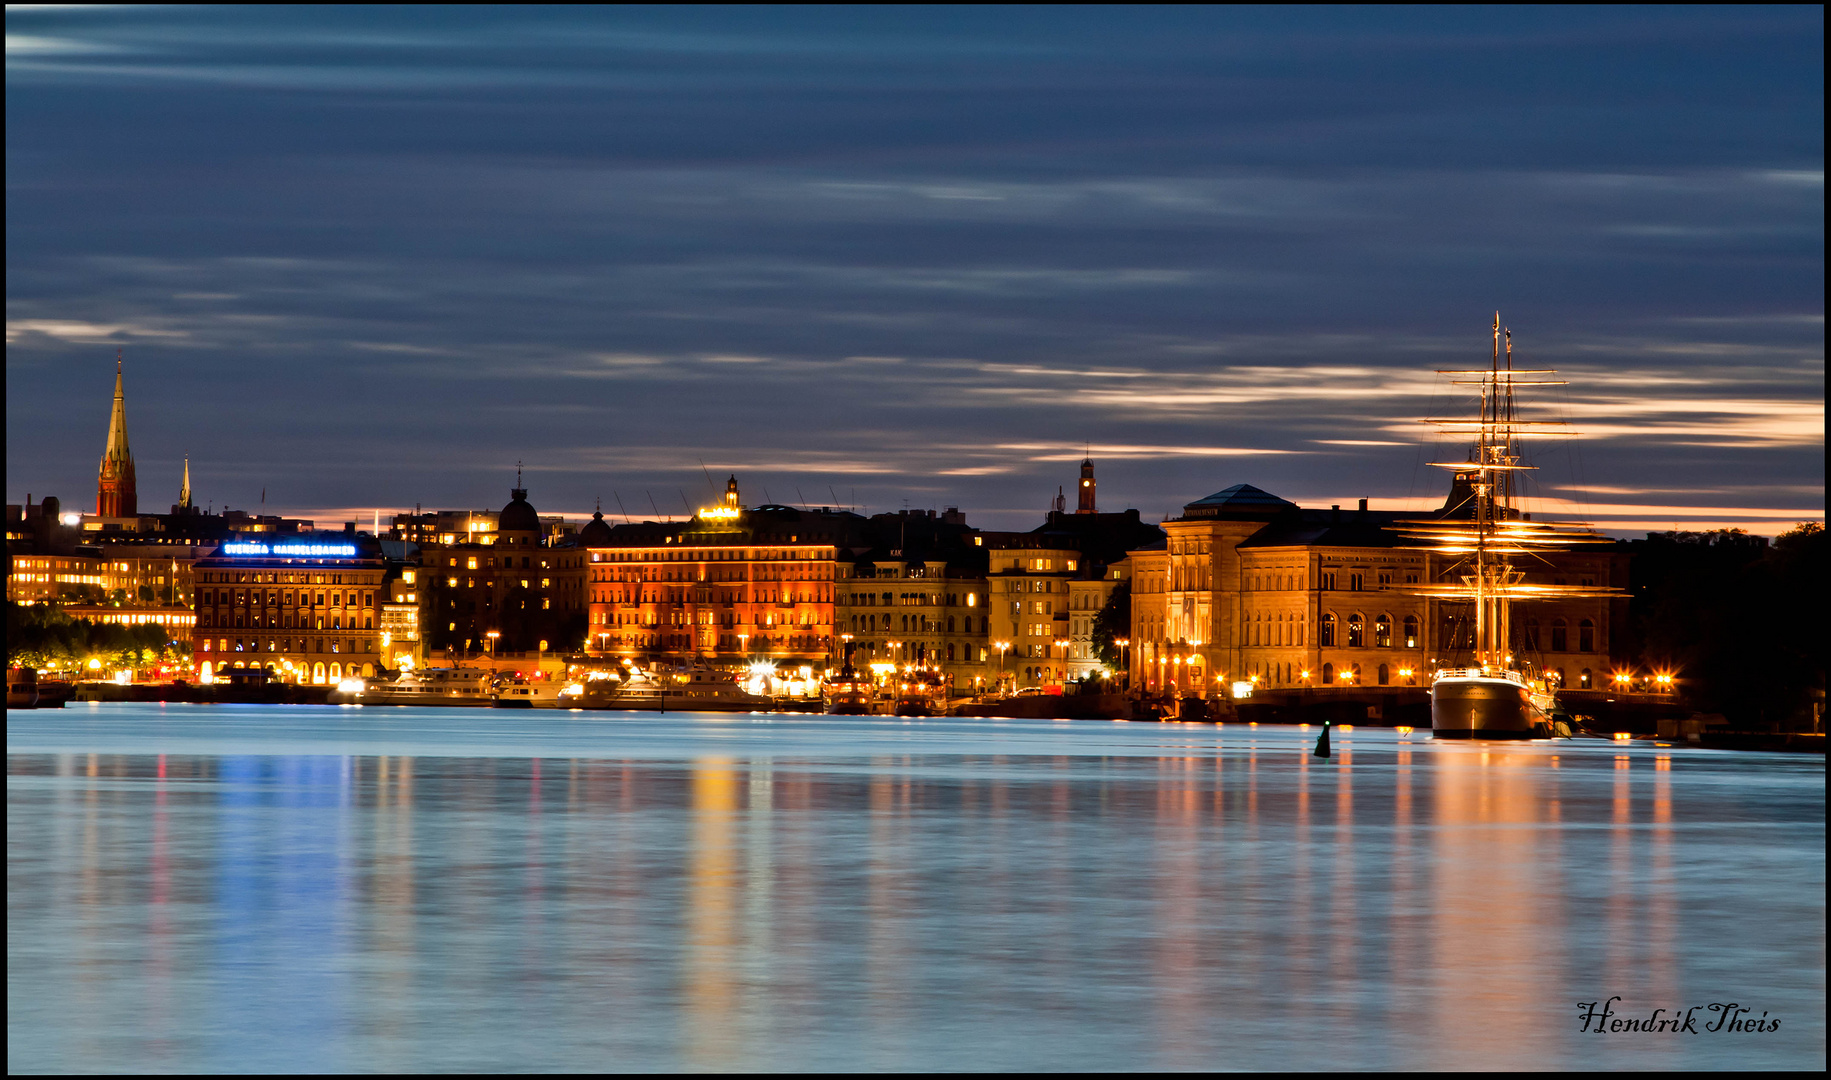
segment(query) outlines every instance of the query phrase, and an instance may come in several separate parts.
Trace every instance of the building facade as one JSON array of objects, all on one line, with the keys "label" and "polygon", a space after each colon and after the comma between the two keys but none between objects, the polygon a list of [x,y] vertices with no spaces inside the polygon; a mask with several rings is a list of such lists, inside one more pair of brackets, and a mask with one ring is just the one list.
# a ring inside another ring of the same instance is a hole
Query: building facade
[{"label": "building facade", "polygon": [[413,595],[419,606],[416,618],[417,654],[427,663],[459,662],[477,656],[496,659],[538,657],[548,652],[571,653],[587,646],[589,554],[574,543],[550,544],[538,514],[527,500],[527,491],[517,485],[495,523],[495,530],[454,543],[423,542],[418,545],[418,566],[409,582],[403,569],[400,596]]},{"label": "building facade", "polygon": [[[1420,585],[1454,580],[1460,566],[1449,557],[1411,545],[1402,522],[1431,515],[1348,510],[1307,510],[1248,485],[1237,485],[1186,506],[1181,517],[1164,523],[1165,544],[1133,552],[1131,674],[1136,684],[1153,693],[1207,695],[1238,681],[1268,688],[1427,685],[1435,668],[1456,665],[1473,644],[1467,605],[1418,596]],[[1609,669],[1613,629],[1625,615],[1624,601],[1597,595],[1516,604],[1514,647],[1523,660],[1570,688],[1598,687]],[[1625,585],[1625,561],[1605,548],[1549,552],[1543,564],[1524,568],[1525,581],[1607,587]]]},{"label": "building facade", "polygon": [[226,542],[196,564],[194,663],[200,680],[206,682],[230,669],[264,668],[284,681],[322,684],[353,676],[372,676],[383,666],[379,612],[388,568],[375,539],[350,533],[327,533],[267,540],[240,539]]},{"label": "building facade", "polygon": [[860,545],[863,519],[847,512],[768,505],[745,509],[734,476],[717,504],[702,509],[686,522],[606,524],[599,514],[580,531],[578,542],[587,554],[589,601],[588,651],[599,657],[674,663],[698,662],[732,667],[759,662],[826,668],[833,662],[839,643],[835,626],[836,567],[842,554]]}]

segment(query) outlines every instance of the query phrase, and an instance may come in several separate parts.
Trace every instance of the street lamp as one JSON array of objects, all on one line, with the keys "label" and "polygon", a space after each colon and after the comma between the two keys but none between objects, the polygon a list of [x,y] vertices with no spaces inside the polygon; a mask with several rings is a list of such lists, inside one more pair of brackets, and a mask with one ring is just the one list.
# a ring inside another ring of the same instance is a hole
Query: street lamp
[{"label": "street lamp", "polygon": [[1003,681],[1003,665],[1005,653],[1010,647],[1011,643],[1008,641],[999,641],[992,643],[999,654],[998,684],[1002,689]]},{"label": "street lamp", "polygon": [[1057,640],[1053,642],[1054,647],[1062,649],[1061,659],[1064,661],[1061,672],[1065,683],[1068,666],[1069,652],[1072,642],[1068,640]]},{"label": "street lamp", "polygon": [[493,650],[495,642],[500,636],[499,631],[488,631],[485,636],[487,640],[488,654],[493,664],[494,655]]},{"label": "street lamp", "polygon": [[1130,643],[1130,638],[1124,639],[1115,639],[1114,643],[1121,647],[1122,659],[1121,665],[1124,676],[1124,685],[1129,690],[1129,666],[1127,662],[1127,648]]}]

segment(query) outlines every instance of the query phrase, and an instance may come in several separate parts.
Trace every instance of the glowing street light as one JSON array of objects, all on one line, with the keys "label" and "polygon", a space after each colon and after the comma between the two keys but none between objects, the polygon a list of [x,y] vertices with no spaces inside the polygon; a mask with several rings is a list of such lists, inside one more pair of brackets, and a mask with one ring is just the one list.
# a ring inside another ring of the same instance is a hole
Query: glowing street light
[{"label": "glowing street light", "polygon": [[499,631],[490,631],[485,634],[487,641],[489,655],[492,661],[494,656],[493,650],[496,641],[500,636]]}]

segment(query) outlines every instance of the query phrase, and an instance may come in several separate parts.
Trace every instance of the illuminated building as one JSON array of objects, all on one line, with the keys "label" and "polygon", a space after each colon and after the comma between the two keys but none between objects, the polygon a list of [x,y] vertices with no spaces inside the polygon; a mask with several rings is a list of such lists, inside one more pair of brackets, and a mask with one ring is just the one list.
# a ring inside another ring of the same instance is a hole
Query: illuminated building
[{"label": "illuminated building", "polygon": [[388,568],[377,540],[350,532],[230,540],[196,563],[196,619],[193,660],[203,682],[232,669],[266,668],[276,677],[290,682],[333,683],[344,677],[375,674],[383,662],[378,614]]},{"label": "illuminated building", "polygon": [[137,518],[137,492],[134,465],[128,444],[125,415],[122,363],[117,356],[117,372],[106,444],[99,466],[96,515],[101,518]]},{"label": "illuminated building", "polygon": [[[1210,693],[1222,678],[1273,688],[1304,686],[1428,686],[1432,668],[1449,665],[1469,634],[1463,605],[1417,596],[1418,586],[1446,579],[1454,560],[1411,546],[1397,522],[1431,516],[1367,510],[1306,509],[1243,483],[1187,505],[1181,517],[1164,523],[1166,542],[1133,551],[1132,666],[1134,682],[1154,692]],[[1608,670],[1611,631],[1622,615],[1617,602],[1593,597],[1533,604],[1517,626],[1518,647],[1570,689],[1596,688]],[[1601,585],[1626,581],[1619,556],[1589,549],[1550,553],[1548,563],[1527,571],[1528,579]],[[1439,515],[1452,514],[1460,499],[1453,491]]]},{"label": "illuminated building", "polygon": [[938,672],[950,681],[955,693],[977,692],[995,686],[999,658],[991,651],[986,573],[987,553],[976,530],[969,529],[958,511],[951,508],[939,515],[921,510],[874,516],[864,526],[871,546],[842,560],[837,567],[835,620],[842,643],[842,659],[848,652],[855,670],[886,663]]},{"label": "illuminated building", "polygon": [[425,661],[435,663],[479,656],[492,660],[540,660],[547,653],[570,653],[585,645],[588,608],[586,552],[570,539],[555,541],[529,501],[518,475],[510,502],[495,516],[492,529],[470,529],[461,540],[421,543],[415,581],[400,593],[418,596],[417,637]]},{"label": "illuminated building", "polygon": [[7,585],[7,599],[19,603],[37,603],[85,598],[98,599],[105,594],[104,562],[99,555],[17,555],[11,557]]},{"label": "illuminated building", "polygon": [[824,667],[837,661],[840,642],[835,635],[835,568],[841,552],[861,547],[864,519],[850,512],[771,505],[744,508],[734,476],[719,501],[684,522],[646,522],[607,526],[599,515],[580,532],[579,543],[589,552],[590,596],[589,648],[594,654],[651,661],[701,661],[735,666],[759,660]]}]

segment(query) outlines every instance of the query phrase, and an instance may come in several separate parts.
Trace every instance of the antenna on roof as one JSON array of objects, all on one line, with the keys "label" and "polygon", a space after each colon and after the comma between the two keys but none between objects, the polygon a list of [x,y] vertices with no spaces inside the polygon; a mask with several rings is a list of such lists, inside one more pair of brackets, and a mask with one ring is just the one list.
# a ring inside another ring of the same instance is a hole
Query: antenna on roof
[{"label": "antenna on roof", "polygon": [[517,465],[516,489],[520,490],[523,486],[522,479],[523,464],[521,460],[518,460]]}]

